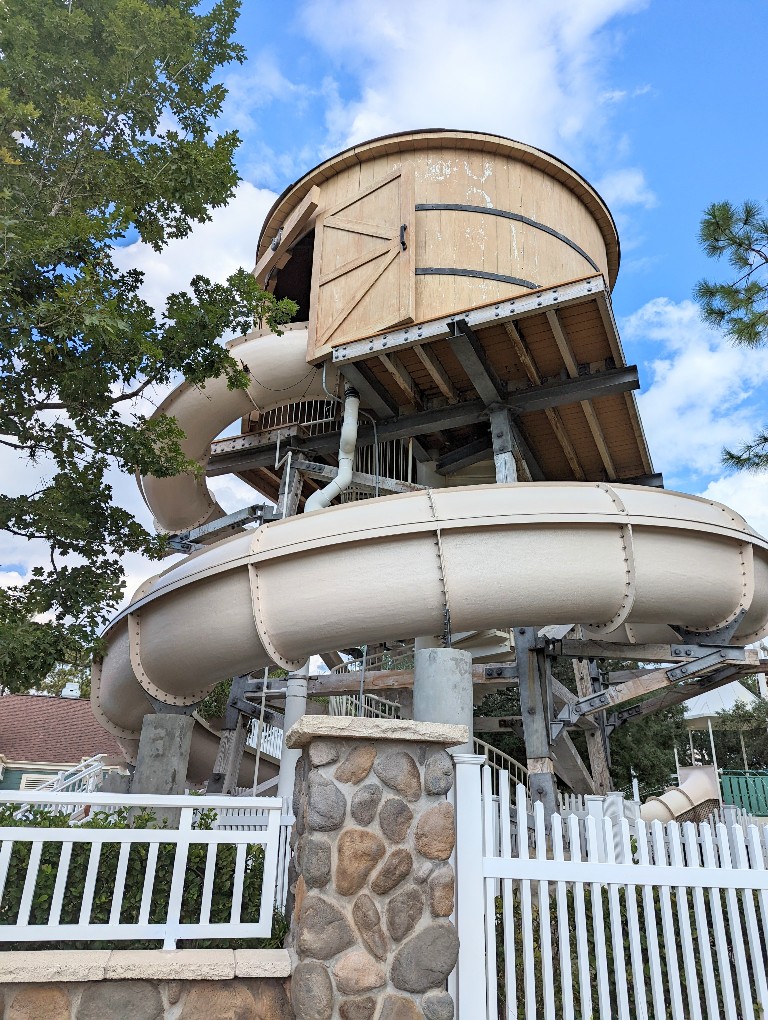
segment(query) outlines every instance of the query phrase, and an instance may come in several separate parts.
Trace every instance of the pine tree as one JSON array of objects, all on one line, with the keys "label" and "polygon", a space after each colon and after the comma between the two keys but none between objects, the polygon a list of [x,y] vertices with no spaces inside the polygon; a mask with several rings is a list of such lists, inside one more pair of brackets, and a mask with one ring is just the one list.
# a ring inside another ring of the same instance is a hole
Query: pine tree
[{"label": "pine tree", "polygon": [[[699,241],[707,256],[719,259],[725,256],[736,275],[732,281],[720,284],[702,279],[695,288],[695,297],[701,306],[704,320],[725,331],[735,345],[759,348],[768,344],[768,211],[755,201],[745,201],[739,208],[729,202],[715,202],[706,209],[700,226]],[[760,470],[768,468],[768,429],[763,428],[753,439],[736,451],[724,450],[723,459],[726,464],[739,469]]]}]

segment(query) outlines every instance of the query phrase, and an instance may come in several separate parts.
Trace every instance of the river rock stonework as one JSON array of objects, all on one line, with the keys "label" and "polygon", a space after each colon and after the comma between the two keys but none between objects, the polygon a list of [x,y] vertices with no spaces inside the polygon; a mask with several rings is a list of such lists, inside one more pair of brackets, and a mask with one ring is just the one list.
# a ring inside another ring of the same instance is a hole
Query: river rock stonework
[{"label": "river rock stonework", "polygon": [[458,955],[458,938],[451,922],[454,876],[450,860],[456,838],[453,810],[446,798],[453,784],[453,766],[446,749],[467,742],[465,727],[415,722],[306,716],[286,735],[287,746],[303,748],[296,772],[295,809],[302,814],[294,828],[295,866],[292,879],[295,901],[290,942],[298,961],[293,981],[293,1006],[297,1020],[402,1020],[453,1016],[453,1004],[445,986]]}]

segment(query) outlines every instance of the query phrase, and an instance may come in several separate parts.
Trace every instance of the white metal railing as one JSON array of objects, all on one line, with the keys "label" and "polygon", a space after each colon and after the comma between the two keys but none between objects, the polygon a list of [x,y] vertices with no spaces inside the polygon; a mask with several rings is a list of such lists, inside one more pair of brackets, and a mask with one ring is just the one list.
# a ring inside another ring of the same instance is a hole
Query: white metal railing
[{"label": "white metal railing", "polygon": [[258,720],[254,720],[251,724],[247,740],[248,745],[254,747],[260,747],[261,752],[279,760],[282,754],[284,736],[282,727],[269,723],[263,723],[259,732]]},{"label": "white metal railing", "polygon": [[[60,795],[64,793],[91,793],[100,788],[106,770],[105,763],[107,756],[102,753],[89,758],[67,770],[62,771],[34,788],[35,802],[40,807],[38,795],[46,793],[56,795],[54,804],[50,802],[42,805],[49,809],[66,810],[67,806],[62,801]],[[15,818],[21,818],[27,813],[31,805],[27,800],[15,814]],[[73,803],[69,809],[74,816],[82,816],[82,808],[78,809]]]},{"label": "white metal railing", "polygon": [[360,695],[345,694],[329,697],[329,715],[334,716],[348,716],[370,718],[388,718],[395,719],[400,718],[400,704],[369,694],[362,694],[362,711],[360,711]]},{"label": "white metal railing", "polygon": [[[288,838],[292,817],[285,815],[283,801],[277,798],[92,794],[67,794],[67,804],[87,805],[111,815],[122,809],[150,809],[158,820],[178,814],[178,825],[171,827],[63,827],[0,826],[0,941],[14,943],[45,941],[161,940],[165,949],[174,948],[178,939],[263,938],[271,935],[274,906],[284,904],[287,879]],[[260,824],[242,828],[200,828],[201,812],[246,809],[260,814]],[[50,795],[0,791],[0,804],[50,805]],[[232,868],[231,879],[223,889],[220,871],[225,856]],[[214,883],[218,882],[216,913],[228,913],[225,920],[211,920]],[[141,887],[140,895],[126,884],[129,874]],[[258,902],[258,920],[247,919]],[[245,883],[255,887],[244,900]],[[40,896],[40,886],[47,884],[48,895]],[[190,849],[195,847],[196,860],[190,863]],[[78,899],[73,917],[72,895]],[[198,883],[193,897],[190,883]],[[7,881],[13,865],[13,883]],[[56,875],[51,886],[51,867]]]},{"label": "white metal railing", "polygon": [[533,841],[521,840],[515,853],[510,833],[530,826],[524,788],[519,786],[515,806],[511,806],[510,776],[500,772],[498,796],[493,794],[491,769],[469,755],[457,757],[457,924],[461,946],[457,981],[460,1020],[531,1020],[541,1018],[681,1020],[698,1017],[760,1020],[768,1009],[766,950],[768,927],[768,826],[645,822],[619,819],[553,815],[547,830],[542,804],[533,805]]},{"label": "white metal railing", "polygon": [[[474,736],[473,741],[474,754],[484,755],[493,774],[497,776],[500,771],[505,771],[509,774],[515,785],[521,784],[527,787],[529,780],[529,774],[527,768],[511,756]],[[494,787],[494,792],[499,792],[497,783]]]}]

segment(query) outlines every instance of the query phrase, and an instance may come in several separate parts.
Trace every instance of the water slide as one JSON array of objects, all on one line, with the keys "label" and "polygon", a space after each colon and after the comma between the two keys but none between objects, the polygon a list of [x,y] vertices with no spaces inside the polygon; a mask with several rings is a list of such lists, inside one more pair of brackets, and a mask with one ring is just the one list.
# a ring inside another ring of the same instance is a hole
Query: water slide
[{"label": "water slide", "polygon": [[658,797],[651,797],[642,805],[640,815],[645,822],[657,820],[665,823],[685,815],[701,805],[720,801],[720,794],[716,771],[713,767],[688,768],[689,775],[676,787],[671,787]]},{"label": "water slide", "polygon": [[[97,719],[118,738],[130,759],[135,756],[143,716],[153,710],[144,692],[174,707],[195,704],[221,680],[275,663],[295,670],[311,655],[363,643],[442,633],[446,608],[454,632],[523,625],[581,623],[588,635],[625,642],[676,640],[668,624],[704,631],[740,619],[733,643],[746,644],[768,630],[768,544],[737,513],[714,501],[658,489],[621,484],[540,482],[427,489],[333,506],[247,530],[193,553],[142,584],[127,607],[107,626],[104,661],[93,669],[92,702]],[[282,335],[260,334],[232,344],[232,354],[247,367],[252,381],[246,391],[231,391],[218,379],[201,388],[182,383],[157,410],[174,415],[186,434],[185,453],[205,465],[212,439],[248,412],[326,396],[321,371],[306,364],[306,326],[295,326]],[[143,478],[142,491],[160,529],[176,532],[214,520],[223,514],[202,476],[182,475],[171,479]],[[219,739],[202,725],[194,736],[189,778],[198,782],[210,773]],[[333,388],[337,381],[330,371],[324,385]]]}]

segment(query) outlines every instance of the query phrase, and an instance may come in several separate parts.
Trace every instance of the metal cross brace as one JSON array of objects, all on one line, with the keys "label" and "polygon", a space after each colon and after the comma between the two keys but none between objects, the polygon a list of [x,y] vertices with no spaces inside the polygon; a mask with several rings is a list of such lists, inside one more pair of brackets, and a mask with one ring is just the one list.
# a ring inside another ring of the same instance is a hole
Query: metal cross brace
[{"label": "metal cross brace", "polygon": [[227,533],[238,530],[244,525],[255,522],[259,525],[281,519],[280,513],[273,507],[266,504],[255,504],[241,509],[216,520],[184,532],[168,536],[168,548],[174,552],[191,553],[205,546],[205,539],[217,541]]}]

